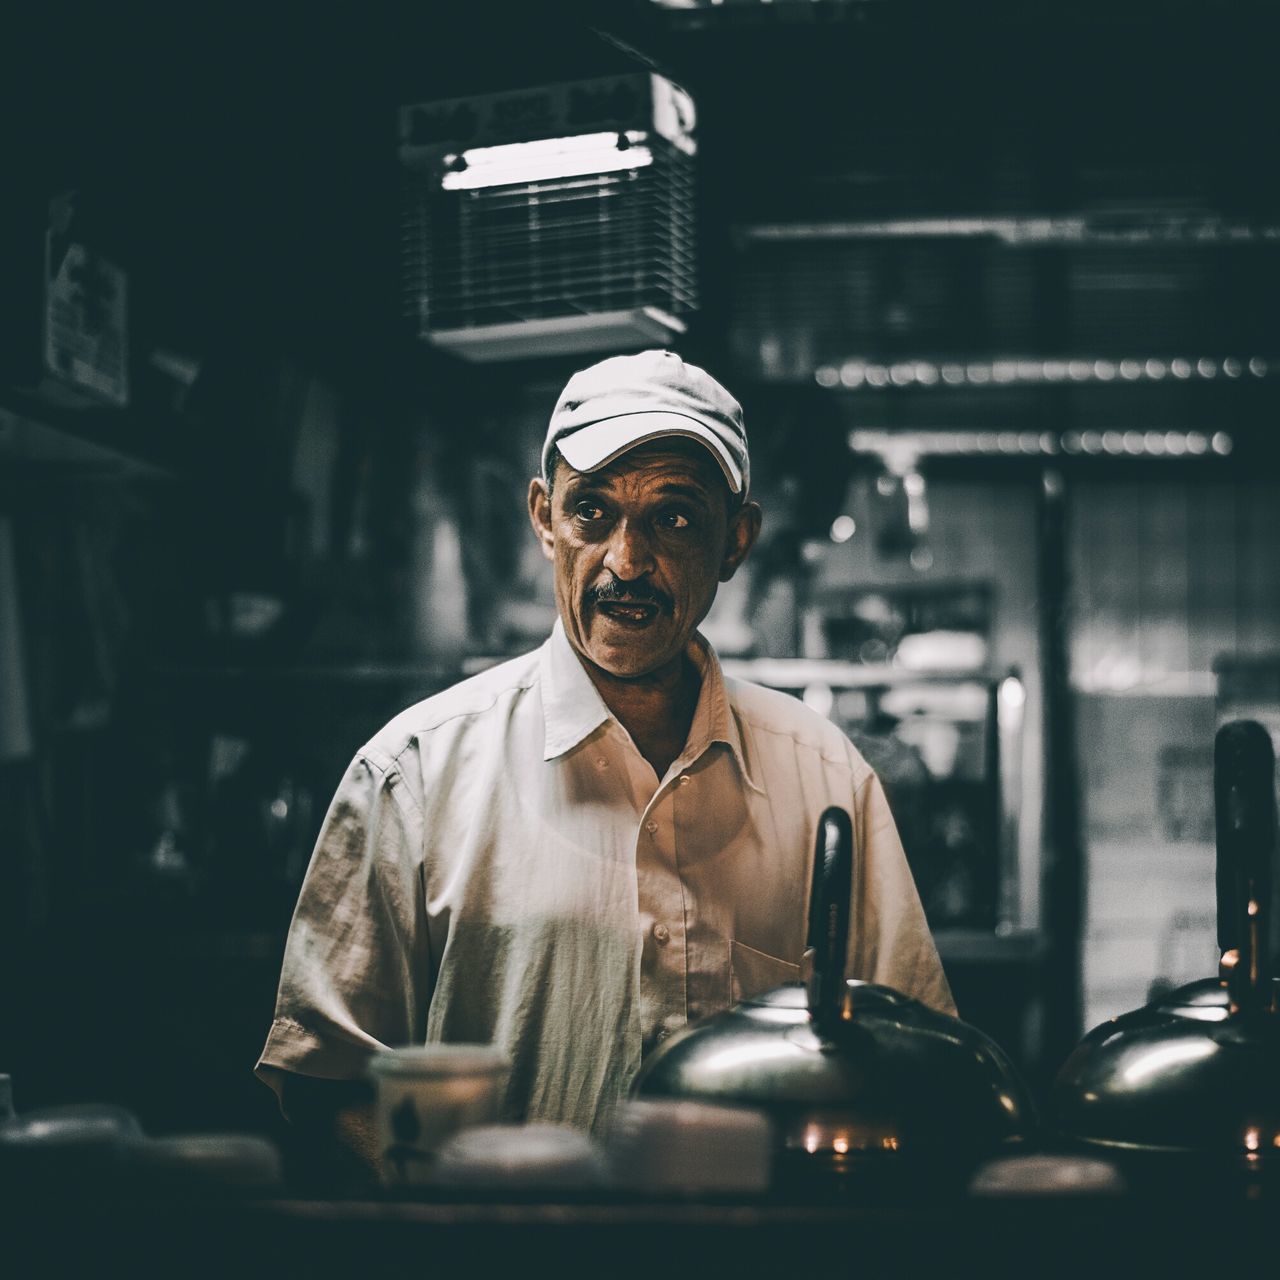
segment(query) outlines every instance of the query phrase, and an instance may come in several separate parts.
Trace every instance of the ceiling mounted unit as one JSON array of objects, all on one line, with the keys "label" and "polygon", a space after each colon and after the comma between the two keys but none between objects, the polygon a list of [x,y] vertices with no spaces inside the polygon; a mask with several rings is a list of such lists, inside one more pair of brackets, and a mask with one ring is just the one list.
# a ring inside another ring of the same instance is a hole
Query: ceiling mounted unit
[{"label": "ceiling mounted unit", "polygon": [[400,153],[404,178],[402,262],[405,308],[420,337],[474,361],[497,360],[664,345],[686,329],[681,317],[696,308],[693,209],[694,107],[687,93],[655,74],[635,74],[400,108]]}]

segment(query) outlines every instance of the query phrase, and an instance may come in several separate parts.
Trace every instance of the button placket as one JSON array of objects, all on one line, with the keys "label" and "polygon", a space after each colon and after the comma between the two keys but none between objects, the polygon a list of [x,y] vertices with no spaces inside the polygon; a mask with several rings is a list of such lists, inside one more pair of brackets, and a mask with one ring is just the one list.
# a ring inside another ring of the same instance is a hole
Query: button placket
[{"label": "button placket", "polygon": [[646,895],[641,907],[647,916],[646,942],[651,960],[650,977],[656,999],[656,1040],[687,1023],[687,965],[685,927],[685,890],[678,869],[674,796],[677,780],[670,776],[641,810],[636,850],[637,864],[648,868]]},{"label": "button placket", "polygon": [[675,883],[672,908],[677,913],[673,918],[672,942],[681,946],[677,956],[671,955],[672,961],[680,960],[680,970],[684,1023],[690,1020],[695,1002],[692,980],[695,976],[690,971],[689,929],[690,892],[681,869],[680,837],[681,833],[681,813],[688,821],[691,809],[697,807],[690,791],[685,790],[692,780],[688,764],[681,763],[679,772],[668,784],[666,795],[667,808],[664,814],[668,823],[669,847],[668,853]]}]

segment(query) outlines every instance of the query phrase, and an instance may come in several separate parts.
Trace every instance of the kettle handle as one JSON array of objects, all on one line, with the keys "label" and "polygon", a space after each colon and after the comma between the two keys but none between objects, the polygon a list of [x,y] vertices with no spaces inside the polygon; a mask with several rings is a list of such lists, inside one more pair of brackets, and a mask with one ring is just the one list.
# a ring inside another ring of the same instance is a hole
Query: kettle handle
[{"label": "kettle handle", "polygon": [[[1232,1011],[1262,1008],[1270,1001],[1271,862],[1276,840],[1275,755],[1268,731],[1255,721],[1237,720],[1224,725],[1216,736],[1214,773],[1218,871],[1219,940],[1224,946]],[[1228,959],[1235,948],[1234,964]]]},{"label": "kettle handle", "polygon": [[810,903],[808,945],[812,958],[812,971],[808,985],[808,1001],[811,1017],[820,1029],[840,1019],[842,1014],[845,967],[849,933],[853,872],[853,830],[850,815],[840,807],[830,807],[819,818],[815,840],[813,882]]}]

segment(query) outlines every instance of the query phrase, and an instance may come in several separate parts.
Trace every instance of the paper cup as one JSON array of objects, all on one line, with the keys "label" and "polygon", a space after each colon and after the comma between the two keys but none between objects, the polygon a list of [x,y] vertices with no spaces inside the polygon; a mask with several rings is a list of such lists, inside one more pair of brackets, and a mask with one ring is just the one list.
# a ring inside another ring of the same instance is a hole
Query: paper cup
[{"label": "paper cup", "polygon": [[391,1187],[419,1185],[433,1182],[436,1149],[454,1133],[471,1126],[490,1124],[498,1120],[510,1070],[510,1062],[496,1046],[471,1044],[436,1044],[383,1051],[373,1057],[368,1068],[376,1088],[376,1121],[382,1182]]}]

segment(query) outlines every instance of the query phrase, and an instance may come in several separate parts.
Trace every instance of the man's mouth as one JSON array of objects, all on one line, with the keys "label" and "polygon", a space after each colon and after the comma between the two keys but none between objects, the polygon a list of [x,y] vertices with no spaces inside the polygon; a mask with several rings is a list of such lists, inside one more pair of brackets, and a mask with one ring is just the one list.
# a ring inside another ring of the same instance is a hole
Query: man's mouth
[{"label": "man's mouth", "polygon": [[641,627],[647,625],[657,617],[659,609],[655,603],[632,601],[605,600],[597,602],[596,608],[609,619],[630,626]]}]

